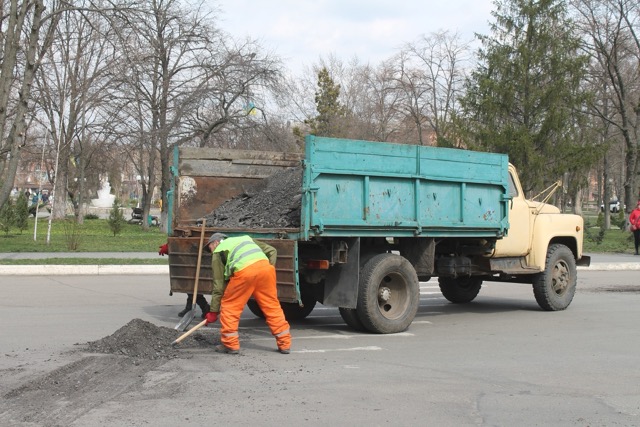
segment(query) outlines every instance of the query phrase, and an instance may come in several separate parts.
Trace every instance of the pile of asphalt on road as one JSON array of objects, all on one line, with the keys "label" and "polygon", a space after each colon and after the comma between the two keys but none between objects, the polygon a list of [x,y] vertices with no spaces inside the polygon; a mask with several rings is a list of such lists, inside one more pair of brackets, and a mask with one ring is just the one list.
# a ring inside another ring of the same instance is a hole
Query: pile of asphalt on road
[{"label": "pile of asphalt on road", "polygon": [[207,348],[212,349],[216,343],[212,334],[201,334],[197,332],[183,340],[178,347],[173,348],[170,344],[183,333],[171,328],[157,326],[149,322],[139,319],[134,319],[110,335],[97,341],[87,342],[86,351],[93,353],[98,353],[120,355],[140,359],[148,359],[152,360],[159,359],[190,358],[190,353],[180,350],[186,348]]},{"label": "pile of asphalt on road", "polygon": [[301,209],[302,167],[295,167],[282,170],[262,180],[254,186],[247,189],[241,194],[225,202],[205,217],[209,227],[260,229],[265,228],[298,228],[300,224]]}]

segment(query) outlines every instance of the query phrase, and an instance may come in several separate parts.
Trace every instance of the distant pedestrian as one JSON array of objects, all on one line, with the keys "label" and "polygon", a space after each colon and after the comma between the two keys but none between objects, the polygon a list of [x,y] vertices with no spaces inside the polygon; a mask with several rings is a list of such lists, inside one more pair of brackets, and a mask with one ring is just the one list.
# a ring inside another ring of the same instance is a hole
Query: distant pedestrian
[{"label": "distant pedestrian", "polygon": [[635,209],[631,212],[629,217],[630,229],[633,233],[634,237],[635,255],[639,255],[640,241],[640,200],[639,200]]}]

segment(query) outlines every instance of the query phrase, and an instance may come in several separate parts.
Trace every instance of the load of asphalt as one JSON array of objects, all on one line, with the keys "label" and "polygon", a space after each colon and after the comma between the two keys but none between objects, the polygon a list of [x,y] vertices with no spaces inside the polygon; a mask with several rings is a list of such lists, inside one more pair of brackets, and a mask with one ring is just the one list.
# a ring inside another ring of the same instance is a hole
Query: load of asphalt
[{"label": "load of asphalt", "polygon": [[92,353],[99,353],[126,356],[131,358],[152,360],[161,359],[190,358],[192,354],[181,350],[185,348],[213,348],[214,342],[211,334],[201,334],[197,332],[184,339],[177,347],[169,345],[183,333],[171,328],[157,326],[149,322],[139,319],[134,319],[110,335],[98,340],[86,343],[85,351]]},{"label": "load of asphalt", "polygon": [[287,168],[259,181],[256,185],[247,189],[239,195],[228,200],[206,216],[207,226],[211,227],[260,229],[271,228],[296,228],[300,226],[302,188],[302,167]]}]

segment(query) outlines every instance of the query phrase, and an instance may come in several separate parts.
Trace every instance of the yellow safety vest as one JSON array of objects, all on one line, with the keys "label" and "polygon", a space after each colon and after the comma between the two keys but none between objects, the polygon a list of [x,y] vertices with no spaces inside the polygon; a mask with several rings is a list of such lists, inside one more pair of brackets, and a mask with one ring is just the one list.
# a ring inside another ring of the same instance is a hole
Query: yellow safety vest
[{"label": "yellow safety vest", "polygon": [[268,260],[261,248],[248,236],[242,236],[227,238],[221,241],[214,251],[214,253],[224,252],[228,252],[224,273],[225,280],[227,280],[237,271],[239,271],[252,264],[260,260]]}]

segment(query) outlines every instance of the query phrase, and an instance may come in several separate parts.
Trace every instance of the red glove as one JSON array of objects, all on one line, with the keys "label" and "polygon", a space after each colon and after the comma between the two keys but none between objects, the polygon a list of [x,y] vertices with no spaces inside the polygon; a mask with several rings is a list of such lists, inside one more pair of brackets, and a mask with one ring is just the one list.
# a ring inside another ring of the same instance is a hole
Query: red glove
[{"label": "red glove", "polygon": [[165,243],[159,247],[159,255],[164,256],[164,255],[168,255],[168,243]]},{"label": "red glove", "polygon": [[207,324],[216,322],[218,318],[218,312],[209,312],[207,313],[206,313],[205,317]]}]

